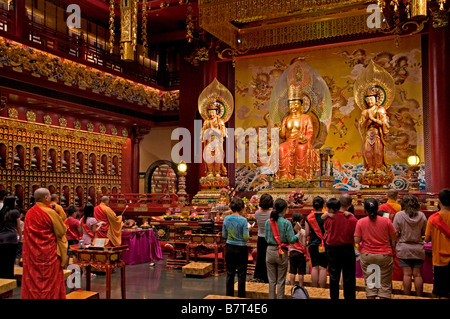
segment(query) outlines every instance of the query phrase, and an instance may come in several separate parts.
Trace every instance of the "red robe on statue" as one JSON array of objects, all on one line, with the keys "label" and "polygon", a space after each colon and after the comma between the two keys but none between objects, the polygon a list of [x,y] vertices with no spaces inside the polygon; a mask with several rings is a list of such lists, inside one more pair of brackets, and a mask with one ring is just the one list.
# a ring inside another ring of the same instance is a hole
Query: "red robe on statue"
[{"label": "red robe on statue", "polygon": [[65,262],[67,254],[67,241],[65,237],[66,228],[62,219],[55,211],[47,207],[42,203],[38,202],[27,212],[24,224],[23,257],[23,273],[21,289],[21,299],[66,299],[65,279],[62,266]]}]

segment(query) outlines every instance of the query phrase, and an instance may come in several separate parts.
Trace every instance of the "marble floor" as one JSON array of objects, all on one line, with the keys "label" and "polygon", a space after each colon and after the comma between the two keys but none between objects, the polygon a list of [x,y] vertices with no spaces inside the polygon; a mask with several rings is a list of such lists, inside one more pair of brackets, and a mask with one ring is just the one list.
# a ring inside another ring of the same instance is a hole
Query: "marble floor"
[{"label": "marble floor", "polygon": [[[225,287],[226,275],[212,276],[205,278],[194,278],[183,275],[181,269],[170,269],[166,268],[166,254],[163,259],[155,262],[153,266],[148,263],[126,266],[126,289],[127,299],[201,299],[210,294],[219,295],[225,295]],[[96,291],[100,293],[100,299],[105,299],[105,284],[106,280],[105,276],[101,274],[97,274],[91,281],[91,291]],[[120,280],[120,270],[116,269],[111,278],[111,299],[121,299]],[[20,285],[14,290],[12,299],[20,299]],[[85,290],[85,278],[83,276],[80,289]],[[72,291],[67,288],[67,292]]]}]

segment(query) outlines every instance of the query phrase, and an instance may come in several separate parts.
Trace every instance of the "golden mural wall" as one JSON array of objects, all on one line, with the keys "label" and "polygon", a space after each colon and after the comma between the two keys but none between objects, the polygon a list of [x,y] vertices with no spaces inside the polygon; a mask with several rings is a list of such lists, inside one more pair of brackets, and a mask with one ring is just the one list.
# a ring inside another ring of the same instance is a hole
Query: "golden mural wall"
[{"label": "golden mural wall", "polygon": [[[407,187],[407,170],[406,163],[407,157],[416,153],[423,161],[424,157],[421,37],[418,35],[399,39],[398,47],[393,37],[376,40],[287,51],[280,53],[241,58],[236,61],[235,106],[235,125],[244,129],[277,126],[269,117],[269,103],[273,87],[284,71],[295,61],[302,61],[320,74],[327,84],[330,91],[332,101],[331,120],[323,148],[331,146],[334,151],[333,163],[334,167],[335,187],[344,190],[356,190],[366,187],[358,183],[357,176],[364,172],[361,150],[362,141],[357,124],[361,114],[361,110],[354,101],[353,92],[353,84],[356,78],[367,65],[371,59],[391,74],[395,81],[395,98],[388,111],[390,126],[390,134],[387,144],[386,160],[396,178],[389,187],[403,189]],[[242,164],[236,163],[236,189],[241,190],[259,190],[270,186],[269,179],[257,164]],[[420,188],[425,188],[424,169],[423,164],[419,173]]]}]

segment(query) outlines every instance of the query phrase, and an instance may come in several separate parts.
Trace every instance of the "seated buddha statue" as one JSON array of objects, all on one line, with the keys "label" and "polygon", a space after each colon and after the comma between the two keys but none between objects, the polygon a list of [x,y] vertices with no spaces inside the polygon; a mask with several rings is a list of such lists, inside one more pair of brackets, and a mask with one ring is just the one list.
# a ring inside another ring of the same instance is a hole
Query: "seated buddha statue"
[{"label": "seated buddha statue", "polygon": [[312,118],[303,112],[304,94],[301,88],[291,85],[289,88],[289,95],[288,99],[289,113],[283,119],[280,128],[280,138],[285,140],[279,147],[279,169],[277,175],[278,180],[286,182],[291,181],[301,181],[310,180],[313,175],[313,167],[312,163],[313,149],[313,140],[314,134]]},{"label": "seated buddha statue", "polygon": [[63,159],[62,162],[62,170],[63,172],[67,172],[68,170],[67,161]]},{"label": "seated buddha statue", "polygon": [[20,159],[17,149],[15,149],[14,152],[14,169],[19,169],[21,168],[20,165],[21,160]]},{"label": "seated buddha statue", "polygon": [[38,170],[37,160],[35,151],[33,150],[31,153],[31,170]]},{"label": "seated buddha statue", "polygon": [[89,160],[89,162],[88,169],[89,173],[94,173],[93,168],[94,168],[93,161],[93,157],[91,156]]},{"label": "seated buddha statue", "polygon": [[81,165],[77,157],[75,164],[75,169],[76,173],[80,173],[81,171]]}]

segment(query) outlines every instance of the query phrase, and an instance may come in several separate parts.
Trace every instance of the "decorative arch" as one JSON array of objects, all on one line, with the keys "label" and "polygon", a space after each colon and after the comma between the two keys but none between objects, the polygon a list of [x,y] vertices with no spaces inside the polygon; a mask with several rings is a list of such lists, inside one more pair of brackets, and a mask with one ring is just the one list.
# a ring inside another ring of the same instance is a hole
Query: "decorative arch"
[{"label": "decorative arch", "polygon": [[145,183],[144,192],[147,193],[151,193],[151,178],[153,174],[158,167],[162,165],[167,165],[174,170],[175,173],[178,181],[178,172],[177,165],[174,163],[170,161],[166,160],[158,160],[151,164],[147,170],[145,176]]}]

